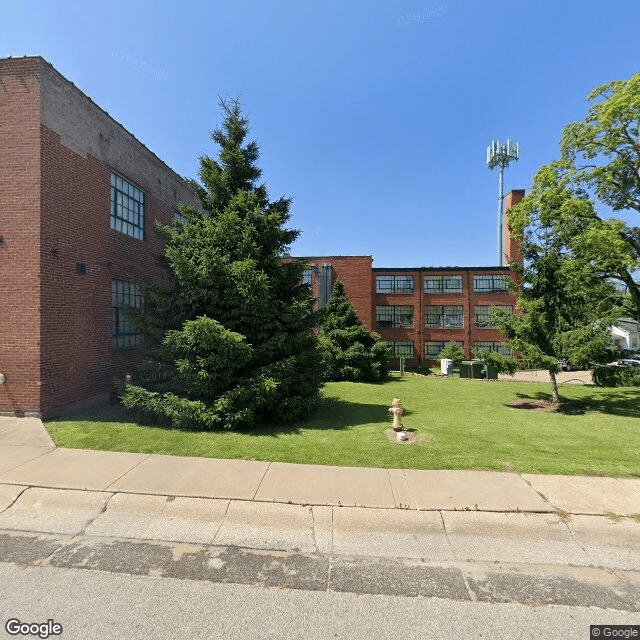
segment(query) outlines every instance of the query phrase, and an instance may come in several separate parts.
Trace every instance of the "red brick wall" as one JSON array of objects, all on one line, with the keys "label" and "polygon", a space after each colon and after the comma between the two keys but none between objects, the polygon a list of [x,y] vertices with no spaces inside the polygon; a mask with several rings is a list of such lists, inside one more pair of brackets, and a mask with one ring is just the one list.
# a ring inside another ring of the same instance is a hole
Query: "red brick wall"
[{"label": "red brick wall", "polygon": [[[500,342],[505,340],[495,328],[475,328],[475,307],[483,305],[515,305],[515,296],[512,292],[474,293],[474,275],[510,274],[509,269],[478,269],[468,268],[399,270],[376,268],[374,272],[374,288],[376,275],[411,275],[414,279],[414,294],[375,294],[374,305],[413,306],[413,328],[375,328],[386,341],[411,341],[414,346],[415,358],[408,362],[412,364],[426,362],[433,365],[434,360],[425,360],[425,342],[462,342],[466,357],[472,357],[472,351],[477,341],[488,342]],[[463,328],[431,328],[425,326],[425,312],[427,306],[463,306]],[[433,294],[424,292],[424,278],[430,275],[460,275],[462,279],[462,294]]]},{"label": "red brick wall", "polygon": [[[452,276],[459,275],[462,279],[462,293],[458,294],[449,293],[445,294],[422,293],[422,308],[419,320],[421,328],[421,340],[417,349],[421,362],[435,362],[431,360],[427,360],[425,356],[425,343],[429,341],[446,342],[452,341],[462,342],[466,354],[468,354],[469,344],[469,271],[452,269],[453,270],[426,270],[421,274],[422,278],[421,286],[424,293],[424,280],[427,276],[434,275]],[[433,328],[425,326],[425,316],[426,306],[463,306],[463,328]]]},{"label": "red brick wall", "polygon": [[508,227],[509,217],[508,215],[509,209],[522,201],[525,195],[525,190],[511,190],[505,197],[505,219],[504,238],[505,264],[508,265],[511,260],[522,265],[522,255],[520,246],[517,238],[513,237]]},{"label": "red brick wall", "polygon": [[369,331],[373,330],[374,321],[372,268],[372,256],[327,256],[325,257],[311,257],[297,258],[307,262],[313,267],[319,268],[313,269],[312,284],[312,294],[314,298],[318,299],[318,279],[319,269],[324,265],[331,265],[332,285],[339,279],[343,282],[346,295],[355,308],[359,318],[363,324]]},{"label": "red brick wall", "polygon": [[[50,413],[70,403],[87,400],[110,392],[113,378],[131,370],[141,357],[139,350],[112,348],[111,279],[157,281],[167,276],[156,262],[163,249],[152,225],[155,219],[168,224],[175,216],[178,202],[196,203],[196,198],[181,179],[144,146],[41,58],[0,61],[0,175],[2,179],[0,198],[4,242],[0,245],[1,318],[9,320],[0,331],[0,372],[7,374],[7,383],[0,386],[0,411]],[[110,182],[112,170],[139,188],[145,193],[145,240],[138,240],[110,228]],[[84,274],[78,273],[77,265],[84,265]]]},{"label": "red brick wall", "polygon": [[[140,360],[140,355],[135,349],[112,349],[112,320],[111,279],[130,280],[134,278],[157,282],[163,276],[156,262],[163,248],[151,225],[155,218],[167,224],[173,217],[175,210],[145,191],[145,240],[135,239],[110,228],[110,188],[111,170],[95,158],[82,156],[61,144],[59,135],[42,126],[42,232],[41,255],[43,268],[42,281],[42,379],[43,407],[48,409],[110,390],[113,377],[120,377]],[[80,262],[86,268],[83,275],[76,271]],[[123,177],[139,187],[139,183],[118,172]]]},{"label": "red brick wall", "polygon": [[[421,336],[423,327],[423,321],[420,313],[422,296],[420,274],[419,270],[412,270],[376,269],[373,273],[372,290],[374,294],[373,311],[373,328],[385,341],[413,341],[415,358],[409,362],[417,362],[417,358],[420,353]],[[398,306],[413,306],[413,328],[381,328],[376,326],[376,307],[381,305]],[[413,276],[414,290],[413,294],[397,293],[377,294],[376,276],[390,276],[390,275]]]},{"label": "red brick wall", "polygon": [[40,258],[38,249],[40,230],[39,208],[40,198],[40,112],[41,94],[34,63],[30,60],[0,60],[0,237],[0,372],[6,375],[6,382],[0,385],[0,412],[37,412],[40,404]]}]

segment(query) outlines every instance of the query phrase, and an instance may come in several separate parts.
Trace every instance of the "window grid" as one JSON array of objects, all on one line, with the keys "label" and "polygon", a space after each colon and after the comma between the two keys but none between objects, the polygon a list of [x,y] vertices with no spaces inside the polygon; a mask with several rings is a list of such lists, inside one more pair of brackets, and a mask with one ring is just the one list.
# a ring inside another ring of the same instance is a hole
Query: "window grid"
[{"label": "window grid", "polygon": [[427,306],[425,309],[425,326],[431,328],[463,328],[463,306]]},{"label": "window grid", "polygon": [[413,306],[397,306],[383,305],[381,306],[376,306],[376,324],[378,328],[413,328]]},{"label": "window grid", "polygon": [[475,342],[475,349],[483,349],[491,351],[496,352],[503,355],[511,355],[513,350],[504,343],[500,342]]},{"label": "window grid", "polygon": [[[438,355],[442,350],[447,342],[441,341],[429,341],[425,343],[425,358],[432,360],[437,359]],[[456,341],[456,344],[462,348],[464,347],[464,343],[460,341]]]},{"label": "window grid", "polygon": [[447,276],[441,275],[435,276],[426,276],[424,282],[424,292],[430,294],[447,294],[462,293],[462,276],[460,275]]},{"label": "window grid", "polygon": [[310,269],[306,269],[303,271],[302,278],[302,283],[304,284],[308,284],[310,287],[312,284],[312,270]]},{"label": "window grid", "polygon": [[111,217],[110,224],[111,228],[137,239],[144,240],[144,217],[145,201],[143,192],[127,181],[115,174],[111,174]]},{"label": "window grid", "polygon": [[406,358],[413,358],[415,354],[414,346],[413,342],[409,341],[388,341],[386,342],[392,349],[392,358],[396,359],[402,356]]},{"label": "window grid", "polygon": [[502,305],[489,305],[485,306],[475,306],[475,327],[480,328],[494,328],[495,326],[491,320],[491,310],[492,306],[512,314],[513,310],[512,306]]},{"label": "window grid", "polygon": [[376,276],[376,293],[383,294],[410,294],[414,292],[414,280],[413,276],[390,275],[392,276]]},{"label": "window grid", "polygon": [[474,276],[474,292],[485,292],[508,291],[508,283],[506,277],[502,275],[483,275],[481,276]]},{"label": "window grid", "polygon": [[142,306],[142,298],[138,285],[130,282],[119,280],[112,280],[112,346],[115,348],[128,348],[137,346],[141,344],[142,336],[129,321],[126,316],[125,309],[140,309]]}]

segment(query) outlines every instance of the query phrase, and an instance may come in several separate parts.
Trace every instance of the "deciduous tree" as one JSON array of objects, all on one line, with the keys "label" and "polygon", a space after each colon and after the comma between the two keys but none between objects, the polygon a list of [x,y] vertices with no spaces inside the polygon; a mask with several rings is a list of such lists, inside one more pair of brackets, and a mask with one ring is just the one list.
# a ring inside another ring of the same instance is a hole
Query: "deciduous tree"
[{"label": "deciduous tree", "polygon": [[563,358],[577,365],[583,365],[606,360],[611,357],[609,326],[616,314],[615,289],[610,281],[604,278],[568,246],[566,221],[578,219],[585,212],[589,213],[594,207],[589,200],[581,197],[573,191],[566,176],[560,177],[553,167],[543,167],[536,176],[531,190],[521,203],[510,209],[509,226],[521,242],[523,265],[512,263],[512,267],[518,275],[517,312],[510,315],[496,308],[492,313],[493,319],[510,346],[531,366],[547,370],[550,376],[553,402],[559,403],[556,375],[560,370],[558,358]]},{"label": "deciduous tree", "polygon": [[585,118],[581,121],[568,124],[564,129],[561,142],[562,159],[557,165],[577,187],[585,188],[598,205],[577,220],[573,247],[603,275],[621,282],[629,293],[626,314],[640,321],[640,286],[635,273],[640,267],[640,229],[608,215],[600,209],[610,208],[613,212],[624,211],[640,212],[640,71],[629,79],[610,82],[597,87],[587,98],[591,105]]}]

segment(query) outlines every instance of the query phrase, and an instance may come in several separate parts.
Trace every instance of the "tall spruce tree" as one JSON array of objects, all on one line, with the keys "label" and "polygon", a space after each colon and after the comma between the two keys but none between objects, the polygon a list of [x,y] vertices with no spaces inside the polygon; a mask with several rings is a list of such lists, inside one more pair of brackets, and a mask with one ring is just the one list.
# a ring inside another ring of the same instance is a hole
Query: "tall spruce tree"
[{"label": "tall spruce tree", "polygon": [[358,317],[355,309],[344,293],[344,284],[338,279],[334,285],[330,299],[321,311],[320,334],[320,343],[323,356],[323,365],[325,380],[330,381],[380,382],[387,379],[391,354],[387,345],[381,341],[379,334],[367,331]]},{"label": "tall spruce tree", "polygon": [[140,369],[139,383],[124,386],[121,398],[124,405],[155,417],[176,427],[204,429],[240,429],[263,423],[290,421],[308,413],[317,405],[321,383],[321,365],[308,286],[300,283],[305,264],[299,261],[283,263],[279,257],[300,233],[283,227],[290,217],[291,198],[270,201],[257,164],[259,150],[255,141],[245,142],[250,128],[237,100],[220,100],[224,118],[222,127],[212,132],[212,140],[220,146],[218,161],[204,155],[200,161],[200,181],[191,183],[199,198],[201,210],[180,204],[180,217],[171,226],[155,225],[165,244],[164,259],[172,277],[171,286],[143,286],[146,309],[135,321],[146,338],[147,357]]}]

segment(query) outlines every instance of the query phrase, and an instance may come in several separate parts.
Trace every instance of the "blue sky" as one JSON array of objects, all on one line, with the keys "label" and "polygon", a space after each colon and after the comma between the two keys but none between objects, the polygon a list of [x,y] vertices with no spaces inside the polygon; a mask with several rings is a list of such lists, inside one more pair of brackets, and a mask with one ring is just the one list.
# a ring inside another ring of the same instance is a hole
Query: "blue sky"
[{"label": "blue sky", "polygon": [[240,96],[261,149],[260,165],[271,197],[294,196],[290,225],[303,232],[292,248],[293,255],[374,255],[374,266],[496,265],[497,173],[486,168],[486,148],[492,139],[519,141],[522,158],[505,172],[505,190],[528,188],[537,169],[557,156],[562,126],[586,115],[586,95],[600,83],[629,77],[640,68],[640,2],[629,0],[605,3],[600,0],[412,0],[399,2],[326,0],[149,2],[116,0],[106,3],[22,0],[4,5],[0,27],[0,56],[41,55],[183,177],[197,177],[199,155],[217,155],[209,134],[220,122],[218,96]]}]

